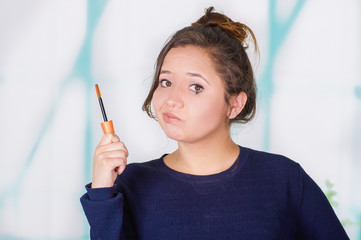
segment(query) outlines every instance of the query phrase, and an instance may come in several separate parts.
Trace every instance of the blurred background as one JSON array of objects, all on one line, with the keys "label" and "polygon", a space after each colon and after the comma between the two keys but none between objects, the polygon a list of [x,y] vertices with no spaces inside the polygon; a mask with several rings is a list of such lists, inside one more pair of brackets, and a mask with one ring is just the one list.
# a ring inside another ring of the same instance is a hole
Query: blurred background
[{"label": "blurred background", "polygon": [[176,143],[166,138],[157,123],[142,112],[141,107],[152,81],[156,57],[169,36],[181,28],[189,25],[203,14],[206,7],[213,6],[233,19],[247,24],[254,32],[259,43],[260,57],[258,62],[250,46],[249,55],[254,64],[259,93],[257,116],[251,123],[232,127],[232,137],[239,145],[286,155],[300,164],[325,192],[351,239],[361,239],[361,46],[361,0],[230,0],[134,1],[112,0],[0,0],[0,240],[72,240],[89,239],[89,227],[78,198],[85,192],[84,185],[91,181],[93,151],[102,135],[100,124],[102,118],[94,88],[95,83],[99,84],[108,117],[113,120],[116,132],[126,144],[130,153],[129,162],[141,162],[159,158],[163,153],[174,151]]}]

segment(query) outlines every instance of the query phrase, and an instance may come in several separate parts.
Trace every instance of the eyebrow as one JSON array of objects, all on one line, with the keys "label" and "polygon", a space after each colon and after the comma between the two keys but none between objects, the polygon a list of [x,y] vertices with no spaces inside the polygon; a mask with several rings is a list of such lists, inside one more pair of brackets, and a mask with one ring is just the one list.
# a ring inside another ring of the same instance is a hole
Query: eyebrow
[{"label": "eyebrow", "polygon": [[[207,79],[200,74],[196,73],[189,72],[186,74],[193,77],[197,77],[202,79],[207,83],[210,85],[210,84]],[[171,71],[167,70],[161,70],[160,74],[171,74]]]},{"label": "eyebrow", "polygon": [[210,85],[210,84],[207,79],[200,74],[196,73],[192,73],[190,72],[186,74],[193,77],[197,77],[202,79],[207,83]]},{"label": "eyebrow", "polygon": [[161,70],[160,74],[171,74],[171,72],[167,70]]}]

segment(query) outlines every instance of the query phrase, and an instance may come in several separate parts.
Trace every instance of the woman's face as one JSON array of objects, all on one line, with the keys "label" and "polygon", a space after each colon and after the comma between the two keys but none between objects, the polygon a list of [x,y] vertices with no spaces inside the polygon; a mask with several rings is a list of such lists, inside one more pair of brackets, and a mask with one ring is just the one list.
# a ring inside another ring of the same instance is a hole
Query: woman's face
[{"label": "woman's face", "polygon": [[159,84],[153,95],[152,103],[158,120],[165,133],[169,138],[182,142],[191,143],[204,140],[208,137],[216,137],[229,131],[226,121],[230,108],[225,99],[225,92],[223,82],[218,76],[214,68],[213,63],[206,52],[200,48],[192,46],[172,48],[167,54],[162,65],[159,80]]}]

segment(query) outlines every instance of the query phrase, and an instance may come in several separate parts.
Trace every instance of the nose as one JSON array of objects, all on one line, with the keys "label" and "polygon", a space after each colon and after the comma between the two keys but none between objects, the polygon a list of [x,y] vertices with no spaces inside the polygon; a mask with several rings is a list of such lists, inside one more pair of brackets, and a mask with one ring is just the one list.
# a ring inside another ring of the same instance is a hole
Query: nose
[{"label": "nose", "polygon": [[168,97],[166,100],[166,104],[171,107],[174,108],[181,108],[184,106],[184,102],[183,100],[184,94],[183,90],[179,87],[173,87],[169,93]]}]

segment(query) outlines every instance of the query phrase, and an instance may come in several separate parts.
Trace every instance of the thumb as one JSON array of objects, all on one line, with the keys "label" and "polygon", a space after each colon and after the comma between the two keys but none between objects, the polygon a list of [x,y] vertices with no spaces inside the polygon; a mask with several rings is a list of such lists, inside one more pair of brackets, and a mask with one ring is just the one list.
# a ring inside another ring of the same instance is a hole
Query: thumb
[{"label": "thumb", "polygon": [[113,143],[120,142],[120,138],[115,134],[112,134],[111,142]]},{"label": "thumb", "polygon": [[99,145],[106,145],[112,143],[112,139],[114,134],[112,133],[106,133],[101,139],[99,143]]}]

